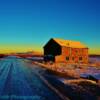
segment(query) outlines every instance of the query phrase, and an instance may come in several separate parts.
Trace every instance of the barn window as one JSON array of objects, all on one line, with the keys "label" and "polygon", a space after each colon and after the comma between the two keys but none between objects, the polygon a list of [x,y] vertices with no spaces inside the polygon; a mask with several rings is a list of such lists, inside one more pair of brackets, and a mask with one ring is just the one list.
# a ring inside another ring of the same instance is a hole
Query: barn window
[{"label": "barn window", "polygon": [[75,53],[76,51],[76,55],[78,55],[78,51],[76,49]]},{"label": "barn window", "polygon": [[74,61],[74,57],[72,57],[73,62]]},{"label": "barn window", "polygon": [[69,60],[69,57],[67,55],[66,60]]},{"label": "barn window", "polygon": [[82,57],[79,57],[79,60],[82,60]]}]

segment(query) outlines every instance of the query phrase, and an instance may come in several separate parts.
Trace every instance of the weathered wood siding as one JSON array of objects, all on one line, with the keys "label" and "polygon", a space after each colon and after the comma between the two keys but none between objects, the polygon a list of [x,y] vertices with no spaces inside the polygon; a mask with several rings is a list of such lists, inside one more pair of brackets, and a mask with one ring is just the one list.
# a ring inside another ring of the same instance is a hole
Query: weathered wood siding
[{"label": "weathered wood siding", "polygon": [[61,62],[72,63],[88,63],[88,49],[86,48],[72,48],[66,47],[62,47],[62,50],[61,55],[57,56],[56,56],[55,60],[56,59],[55,61],[57,62]]}]

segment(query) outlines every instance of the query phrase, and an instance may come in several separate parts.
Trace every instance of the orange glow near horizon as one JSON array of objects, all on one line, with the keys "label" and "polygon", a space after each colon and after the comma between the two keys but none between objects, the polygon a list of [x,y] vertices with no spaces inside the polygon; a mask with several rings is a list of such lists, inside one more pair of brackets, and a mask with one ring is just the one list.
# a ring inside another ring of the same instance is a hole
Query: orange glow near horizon
[{"label": "orange glow near horizon", "polygon": [[10,53],[23,52],[32,51],[41,52],[43,51],[41,51],[39,46],[32,44],[34,45],[30,44],[32,45],[21,45],[23,44],[19,45],[10,45],[6,44],[8,45],[0,45],[1,49],[0,48],[0,53]]},{"label": "orange glow near horizon", "polygon": [[89,54],[95,54],[100,55],[100,49],[96,48],[90,48],[89,50]]},{"label": "orange glow near horizon", "polygon": [[[25,44],[27,45],[23,44],[18,45],[20,44],[11,44],[13,45],[9,44],[0,44],[0,53],[12,53],[21,52],[34,51],[38,52],[43,54],[43,46],[41,46],[37,44],[38,45],[34,44]],[[100,48],[91,47],[90,49],[89,47],[89,54],[96,54],[100,55]]]}]

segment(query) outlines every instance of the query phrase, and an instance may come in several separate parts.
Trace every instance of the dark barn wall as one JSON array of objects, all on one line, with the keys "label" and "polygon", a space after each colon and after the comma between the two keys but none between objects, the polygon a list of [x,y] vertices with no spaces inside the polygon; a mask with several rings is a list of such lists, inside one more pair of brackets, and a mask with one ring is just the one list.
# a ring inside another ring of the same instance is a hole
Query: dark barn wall
[{"label": "dark barn wall", "polygon": [[62,54],[61,53],[61,46],[56,43],[52,38],[44,47],[44,55],[53,55],[54,56]]}]

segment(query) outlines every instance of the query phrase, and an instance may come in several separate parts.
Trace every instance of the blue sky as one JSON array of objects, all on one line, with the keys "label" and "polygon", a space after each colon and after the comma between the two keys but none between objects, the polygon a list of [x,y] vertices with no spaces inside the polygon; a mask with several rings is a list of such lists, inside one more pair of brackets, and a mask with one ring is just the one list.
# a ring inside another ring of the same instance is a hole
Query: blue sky
[{"label": "blue sky", "polygon": [[7,49],[11,50],[10,49],[14,50],[18,49],[19,51],[23,49],[23,50],[27,50],[31,49],[36,50],[42,50],[42,46],[51,38],[60,38],[64,39],[80,41],[86,44],[90,49],[89,53],[99,53],[100,55],[100,9],[99,4],[100,6],[100,1],[98,0],[1,0],[0,3],[0,40],[1,50]]}]

